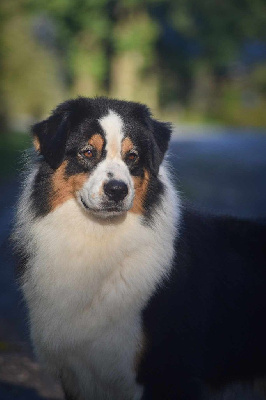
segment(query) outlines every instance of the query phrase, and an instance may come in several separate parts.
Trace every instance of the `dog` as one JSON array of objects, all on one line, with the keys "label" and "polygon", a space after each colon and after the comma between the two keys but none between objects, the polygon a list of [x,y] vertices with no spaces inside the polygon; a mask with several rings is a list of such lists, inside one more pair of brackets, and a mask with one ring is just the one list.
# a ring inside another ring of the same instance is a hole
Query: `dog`
[{"label": "dog", "polygon": [[27,166],[22,191],[18,205],[13,237],[18,258],[19,280],[29,311],[31,337],[38,358],[61,382],[67,400],[174,400],[202,399],[234,382],[248,381],[264,375],[266,368],[266,325],[264,321],[266,313],[266,228],[264,224],[227,217],[203,216],[182,204],[173,184],[165,156],[171,135],[171,124],[155,120],[147,107],[138,103],[100,97],[93,99],[81,97],[61,103],[47,119],[32,126],[34,148]]}]

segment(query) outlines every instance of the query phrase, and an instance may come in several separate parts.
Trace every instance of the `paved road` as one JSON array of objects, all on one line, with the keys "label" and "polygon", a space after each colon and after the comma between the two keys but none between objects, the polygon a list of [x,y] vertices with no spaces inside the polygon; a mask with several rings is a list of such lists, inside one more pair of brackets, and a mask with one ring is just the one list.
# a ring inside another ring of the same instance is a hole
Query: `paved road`
[{"label": "paved road", "polygon": [[[253,134],[231,135],[224,132],[215,136],[203,135],[186,138],[174,137],[171,145],[169,159],[172,164],[176,184],[180,191],[182,197],[189,200],[198,208],[213,212],[226,213],[246,217],[266,217],[266,135],[260,134]],[[15,201],[18,193],[19,179],[14,179],[1,187],[0,208],[0,350],[0,400],[14,400],[61,399],[60,390],[44,375],[39,366],[33,359],[29,349],[25,319],[25,312],[14,278],[14,262],[8,240]],[[243,400],[253,400],[252,395],[242,393],[237,397],[233,397],[229,394],[224,395],[223,400],[235,398]],[[242,389],[235,388],[236,393],[240,393]]]},{"label": "paved road", "polygon": [[199,208],[218,213],[225,213],[243,217],[266,217],[266,135],[260,134],[249,135],[245,134],[240,135],[221,134],[213,136],[201,136],[197,138],[174,140],[170,149],[170,159],[173,165],[177,184],[186,199],[188,199]]}]

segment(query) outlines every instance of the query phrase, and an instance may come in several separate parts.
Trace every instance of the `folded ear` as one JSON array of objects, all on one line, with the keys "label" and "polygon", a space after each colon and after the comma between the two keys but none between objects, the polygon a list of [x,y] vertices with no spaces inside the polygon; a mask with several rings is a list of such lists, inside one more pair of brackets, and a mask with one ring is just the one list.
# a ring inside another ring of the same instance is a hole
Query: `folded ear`
[{"label": "folded ear", "polygon": [[161,122],[150,118],[150,147],[149,151],[150,157],[150,167],[152,172],[156,175],[158,174],[160,165],[162,162],[165,154],[168,148],[172,130],[171,124],[169,123]]},{"label": "folded ear", "polygon": [[139,103],[135,103],[133,109],[131,109],[130,115],[139,120],[145,125],[148,130],[149,138],[149,149],[150,167],[152,172],[157,176],[159,169],[160,165],[163,160],[166,151],[167,151],[172,131],[172,127],[170,123],[162,122],[153,119],[150,111],[148,107],[144,105]]},{"label": "folded ear", "polygon": [[33,138],[34,145],[37,151],[42,154],[45,160],[53,169],[57,169],[59,167],[63,160],[65,152],[66,143],[68,136],[69,131],[68,120],[68,112],[61,113],[56,113],[52,114],[49,118],[43,121],[32,126],[32,132],[34,139]]}]

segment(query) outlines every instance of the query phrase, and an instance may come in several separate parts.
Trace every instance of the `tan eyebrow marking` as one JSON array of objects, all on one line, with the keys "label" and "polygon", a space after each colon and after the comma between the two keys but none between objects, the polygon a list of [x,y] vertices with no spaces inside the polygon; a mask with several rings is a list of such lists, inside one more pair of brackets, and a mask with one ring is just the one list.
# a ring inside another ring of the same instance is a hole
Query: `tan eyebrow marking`
[{"label": "tan eyebrow marking", "polygon": [[133,143],[129,137],[126,137],[122,142],[122,155],[124,155],[128,152],[132,150],[134,148],[134,144]]},{"label": "tan eyebrow marking", "polygon": [[89,139],[88,144],[92,146],[96,149],[98,153],[100,153],[102,152],[103,144],[104,146],[104,141],[101,135],[99,134],[95,134]]}]

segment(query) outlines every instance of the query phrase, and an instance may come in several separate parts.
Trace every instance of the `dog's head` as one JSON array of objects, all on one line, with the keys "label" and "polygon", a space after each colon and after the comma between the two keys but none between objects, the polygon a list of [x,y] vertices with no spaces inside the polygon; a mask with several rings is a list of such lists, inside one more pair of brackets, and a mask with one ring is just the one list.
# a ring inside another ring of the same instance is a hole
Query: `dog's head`
[{"label": "dog's head", "polygon": [[82,207],[90,213],[103,218],[116,216],[129,211],[144,214],[149,202],[160,193],[158,176],[159,168],[168,147],[171,131],[169,124],[157,121],[153,119],[149,110],[146,106],[138,103],[114,100],[105,98],[79,98],[60,104],[48,119],[34,125],[32,129],[35,147],[40,155],[40,170],[45,178],[49,183],[49,194],[50,210],[72,197],[76,198]]}]

